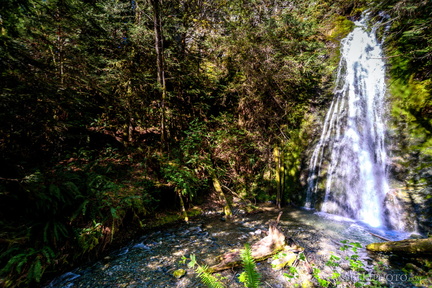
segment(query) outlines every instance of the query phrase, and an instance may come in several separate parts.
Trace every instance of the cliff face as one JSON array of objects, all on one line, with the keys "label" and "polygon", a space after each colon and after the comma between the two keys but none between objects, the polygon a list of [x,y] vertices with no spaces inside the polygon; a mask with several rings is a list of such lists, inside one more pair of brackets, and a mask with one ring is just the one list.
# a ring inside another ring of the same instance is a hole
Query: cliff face
[{"label": "cliff face", "polygon": [[380,6],[390,15],[391,24],[386,43],[389,68],[389,107],[391,116],[389,120],[388,142],[391,158],[389,173],[393,181],[391,186],[392,190],[406,206],[406,217],[412,222],[412,227],[420,232],[431,233],[432,229],[432,148],[432,98],[431,94],[432,84],[430,72],[432,65],[432,54],[431,35],[432,29],[430,25],[432,8],[426,1],[405,1],[391,0]]},{"label": "cliff face", "polygon": [[392,180],[391,190],[401,201],[406,207],[406,213],[405,217],[411,222],[411,228],[420,232],[427,233],[431,233],[432,221],[432,159],[430,119],[427,114],[429,109],[427,106],[430,93],[427,88],[428,84],[431,80],[419,81],[411,78],[407,81],[392,78],[393,82],[390,86],[390,101],[389,106],[391,110],[391,118],[389,121],[389,147],[391,158],[389,165],[389,174]]}]

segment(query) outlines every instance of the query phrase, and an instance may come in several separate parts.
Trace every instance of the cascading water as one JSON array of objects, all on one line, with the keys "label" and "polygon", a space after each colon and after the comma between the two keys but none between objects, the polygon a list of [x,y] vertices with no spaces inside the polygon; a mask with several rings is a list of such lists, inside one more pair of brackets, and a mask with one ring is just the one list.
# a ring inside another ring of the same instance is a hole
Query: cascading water
[{"label": "cascading water", "polygon": [[308,188],[306,198],[306,208],[313,208],[316,203],[322,203],[317,208],[324,212],[335,214],[363,221],[373,227],[388,226],[387,216],[388,212],[384,206],[384,200],[389,189],[386,171],[387,156],[385,146],[385,97],[386,93],[385,74],[385,63],[383,58],[382,43],[376,37],[376,28],[369,29],[366,16],[360,20],[355,22],[355,29],[341,42],[341,54],[333,100],[326,116],[321,136],[310,160],[308,182]]}]

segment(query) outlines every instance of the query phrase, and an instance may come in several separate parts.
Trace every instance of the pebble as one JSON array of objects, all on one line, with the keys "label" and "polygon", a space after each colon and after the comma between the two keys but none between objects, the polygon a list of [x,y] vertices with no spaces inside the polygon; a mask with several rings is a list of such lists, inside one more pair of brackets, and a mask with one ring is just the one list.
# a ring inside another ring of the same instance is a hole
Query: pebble
[{"label": "pebble", "polygon": [[147,250],[151,250],[152,249],[148,246],[142,243],[139,243],[135,245],[131,248],[135,248]]}]

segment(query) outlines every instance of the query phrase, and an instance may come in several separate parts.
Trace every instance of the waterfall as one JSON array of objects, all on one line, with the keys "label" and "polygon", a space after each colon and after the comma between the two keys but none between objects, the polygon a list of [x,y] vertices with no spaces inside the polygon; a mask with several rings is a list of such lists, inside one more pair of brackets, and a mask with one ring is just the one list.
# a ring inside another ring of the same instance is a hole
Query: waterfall
[{"label": "waterfall", "polygon": [[310,159],[308,181],[308,187],[306,195],[306,208],[314,208],[315,203],[319,203],[316,208],[321,211],[363,221],[373,227],[386,226],[384,201],[389,188],[386,172],[386,166],[387,156],[385,146],[386,115],[385,100],[386,91],[385,74],[385,62],[383,58],[382,43],[376,36],[377,27],[368,28],[367,16],[355,22],[355,29],[341,42],[341,55],[334,92],[334,97],[325,118],[322,133]]}]

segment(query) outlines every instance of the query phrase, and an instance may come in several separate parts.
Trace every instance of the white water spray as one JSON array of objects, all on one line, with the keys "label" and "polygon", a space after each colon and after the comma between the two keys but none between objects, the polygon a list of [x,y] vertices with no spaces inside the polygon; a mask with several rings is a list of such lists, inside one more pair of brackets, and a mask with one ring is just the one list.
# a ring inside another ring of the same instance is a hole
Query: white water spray
[{"label": "white water spray", "polygon": [[385,221],[384,204],[385,196],[389,189],[386,172],[386,166],[387,156],[385,148],[385,97],[386,93],[385,74],[385,65],[381,43],[376,36],[376,28],[368,29],[366,24],[367,18],[355,22],[356,28],[341,42],[341,54],[334,97],[325,119],[322,134],[310,160],[306,208],[312,208],[320,193],[324,198],[320,210],[329,213],[360,220],[374,227],[383,226]]}]

